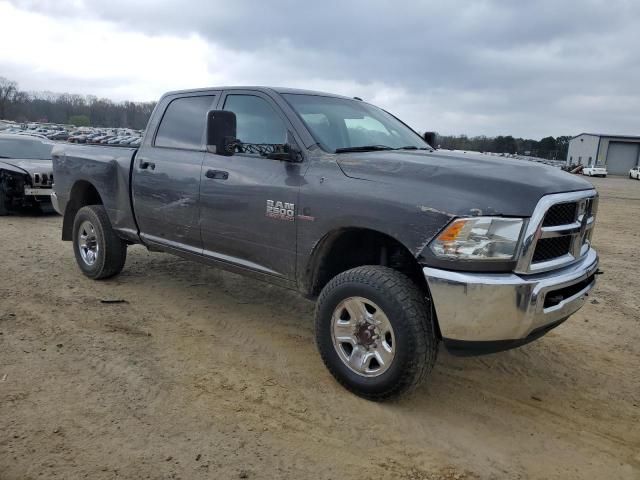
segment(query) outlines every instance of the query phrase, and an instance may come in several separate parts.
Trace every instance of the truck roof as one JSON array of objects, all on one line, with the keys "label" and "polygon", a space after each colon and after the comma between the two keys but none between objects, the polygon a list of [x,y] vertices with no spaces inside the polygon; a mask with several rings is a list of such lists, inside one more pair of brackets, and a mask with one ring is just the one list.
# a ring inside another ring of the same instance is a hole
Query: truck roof
[{"label": "truck roof", "polygon": [[323,96],[334,97],[338,98],[353,99],[351,97],[318,91],[300,89],[283,87],[251,86],[223,86],[219,87],[213,87],[193,89],[178,90],[165,93],[163,96],[172,95],[176,95],[190,93],[205,92],[213,90],[255,90],[267,93],[290,94],[299,94]]}]

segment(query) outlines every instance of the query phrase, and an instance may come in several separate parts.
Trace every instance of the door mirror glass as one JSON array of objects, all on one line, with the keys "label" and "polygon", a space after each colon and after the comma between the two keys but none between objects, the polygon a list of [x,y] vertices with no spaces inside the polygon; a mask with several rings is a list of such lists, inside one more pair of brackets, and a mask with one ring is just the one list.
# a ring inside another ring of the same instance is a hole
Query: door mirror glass
[{"label": "door mirror glass", "polygon": [[423,136],[423,138],[431,147],[436,148],[436,133],[434,132],[425,132]]},{"label": "door mirror glass", "polygon": [[236,116],[234,112],[223,110],[213,110],[208,112],[207,117],[207,151],[221,155],[230,156],[234,154],[237,143],[236,135],[237,130],[236,121]]}]

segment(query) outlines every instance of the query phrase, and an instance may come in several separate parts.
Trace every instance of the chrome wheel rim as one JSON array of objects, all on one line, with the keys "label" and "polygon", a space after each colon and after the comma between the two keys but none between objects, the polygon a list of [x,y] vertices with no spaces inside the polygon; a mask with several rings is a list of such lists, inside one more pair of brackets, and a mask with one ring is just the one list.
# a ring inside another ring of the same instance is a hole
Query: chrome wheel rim
[{"label": "chrome wheel rim", "polygon": [[99,253],[99,247],[95,228],[92,223],[88,221],[85,221],[80,225],[78,237],[78,244],[80,255],[84,263],[89,266],[93,266],[97,261]]},{"label": "chrome wheel rim", "polygon": [[362,297],[350,297],[340,302],[333,313],[331,323],[331,330],[333,345],[341,361],[351,370],[357,374],[366,377],[373,377],[381,375],[389,369],[395,356],[396,343],[393,329],[389,320],[384,311],[373,302]]}]

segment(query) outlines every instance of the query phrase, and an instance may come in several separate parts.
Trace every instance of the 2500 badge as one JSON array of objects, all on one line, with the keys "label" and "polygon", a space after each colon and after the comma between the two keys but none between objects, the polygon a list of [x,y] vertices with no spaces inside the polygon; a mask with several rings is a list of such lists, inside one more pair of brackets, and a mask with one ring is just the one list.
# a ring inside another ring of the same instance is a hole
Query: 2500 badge
[{"label": "2500 badge", "polygon": [[266,205],[266,216],[270,218],[278,219],[279,220],[294,221],[295,207],[294,203],[283,202],[279,201],[267,200]]}]

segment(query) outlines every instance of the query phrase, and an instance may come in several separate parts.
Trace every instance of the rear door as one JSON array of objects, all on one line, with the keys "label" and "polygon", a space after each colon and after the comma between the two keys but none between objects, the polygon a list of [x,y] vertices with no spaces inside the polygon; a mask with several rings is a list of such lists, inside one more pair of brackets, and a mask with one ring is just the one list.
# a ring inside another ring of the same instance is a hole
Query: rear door
[{"label": "rear door", "polygon": [[260,92],[241,90],[226,91],[218,108],[235,112],[237,120],[237,138],[245,144],[253,145],[253,149],[228,157],[206,153],[203,164],[201,184],[200,213],[204,253],[213,258],[265,274],[294,280],[296,247],[296,207],[299,189],[302,181],[301,171],[304,164],[267,159],[259,153],[260,146],[286,143],[289,135],[293,138],[293,129],[279,106],[268,96]]},{"label": "rear door", "polygon": [[133,164],[133,198],[136,217],[143,240],[195,252],[202,252],[202,245],[199,223],[199,195],[201,171],[205,148],[205,125],[207,112],[214,108],[219,96],[219,91],[163,99],[166,109],[158,125],[148,126],[155,129],[155,133],[150,131],[151,140],[145,140],[145,144],[139,151]]}]

